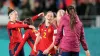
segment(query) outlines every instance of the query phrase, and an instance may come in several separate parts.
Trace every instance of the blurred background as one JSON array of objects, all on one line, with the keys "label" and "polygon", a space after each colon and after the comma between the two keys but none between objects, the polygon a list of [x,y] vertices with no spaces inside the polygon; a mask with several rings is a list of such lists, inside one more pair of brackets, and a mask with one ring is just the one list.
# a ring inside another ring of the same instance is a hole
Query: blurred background
[{"label": "blurred background", "polygon": [[[0,56],[9,56],[8,47],[9,43],[9,39],[6,27],[7,23],[9,20],[7,12],[8,10],[9,5],[12,9],[13,8],[17,10],[19,14],[19,20],[23,20],[28,17],[31,17],[41,12],[46,12],[50,10],[54,12],[56,12],[60,9],[62,9],[66,10],[66,7],[72,5],[76,8],[77,13],[79,16],[81,21],[83,22],[85,30],[85,38],[87,42],[91,55],[92,56],[100,56],[100,0],[0,0],[0,34],[1,32],[0,37]],[[25,51],[25,55],[28,56],[30,52],[31,49],[30,48],[27,43],[26,43],[24,47]],[[85,53],[82,47],[81,46],[80,55],[81,56],[85,56]],[[39,19],[35,21],[35,26],[37,27],[39,23],[42,20],[40,19]],[[22,32],[24,32],[23,30],[22,28]]]}]

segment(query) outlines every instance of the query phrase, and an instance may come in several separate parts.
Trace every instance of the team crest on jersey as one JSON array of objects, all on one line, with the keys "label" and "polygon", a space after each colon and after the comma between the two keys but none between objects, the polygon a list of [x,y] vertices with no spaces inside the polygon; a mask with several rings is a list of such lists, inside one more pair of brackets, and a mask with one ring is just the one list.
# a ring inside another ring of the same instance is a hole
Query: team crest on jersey
[{"label": "team crest on jersey", "polygon": [[51,29],[49,27],[48,32],[51,32]]}]

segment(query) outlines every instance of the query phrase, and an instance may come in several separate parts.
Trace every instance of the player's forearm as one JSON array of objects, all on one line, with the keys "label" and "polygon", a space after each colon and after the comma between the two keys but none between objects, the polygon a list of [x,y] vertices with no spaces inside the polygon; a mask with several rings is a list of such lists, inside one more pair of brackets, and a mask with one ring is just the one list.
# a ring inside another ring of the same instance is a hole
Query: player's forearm
[{"label": "player's forearm", "polygon": [[24,24],[14,24],[12,25],[11,25],[7,28],[21,28],[28,27],[28,25]]},{"label": "player's forearm", "polygon": [[43,11],[42,13],[39,13],[39,14],[32,17],[33,22],[34,21],[39,18],[39,17],[44,15]]},{"label": "player's forearm", "polygon": [[87,51],[88,49],[88,47],[85,39],[81,40],[81,43],[84,50]]},{"label": "player's forearm", "polygon": [[54,44],[56,36],[53,36],[53,40],[52,44],[48,47],[48,50],[51,50],[54,46]]},{"label": "player's forearm", "polygon": [[85,51],[89,49],[88,48],[85,38],[84,33],[84,28],[82,27],[80,40],[81,43],[83,48]]},{"label": "player's forearm", "polygon": [[49,52],[54,46],[54,41],[48,48]]},{"label": "player's forearm", "polygon": [[40,16],[36,15],[32,17],[33,22],[34,21]]}]

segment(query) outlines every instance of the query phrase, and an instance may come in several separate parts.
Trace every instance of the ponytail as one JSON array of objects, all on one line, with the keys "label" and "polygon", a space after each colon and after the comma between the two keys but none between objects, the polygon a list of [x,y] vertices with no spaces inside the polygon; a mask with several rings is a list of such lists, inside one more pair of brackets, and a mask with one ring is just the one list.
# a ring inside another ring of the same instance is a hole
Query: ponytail
[{"label": "ponytail", "polygon": [[[73,6],[69,6],[68,8],[68,12],[70,16],[70,25],[71,29],[73,29],[76,22],[76,20],[75,13],[76,15],[75,8]],[[74,10],[74,11],[73,12],[73,10]]]}]

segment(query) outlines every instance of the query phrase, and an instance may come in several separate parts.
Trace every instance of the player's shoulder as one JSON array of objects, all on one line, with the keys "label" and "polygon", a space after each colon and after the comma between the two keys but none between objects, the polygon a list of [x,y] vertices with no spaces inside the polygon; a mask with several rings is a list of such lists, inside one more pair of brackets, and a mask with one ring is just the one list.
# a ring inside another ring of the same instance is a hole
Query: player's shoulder
[{"label": "player's shoulder", "polygon": [[13,21],[9,21],[8,24],[14,24],[14,22]]},{"label": "player's shoulder", "polygon": [[57,29],[57,27],[53,24],[51,24],[51,26],[53,29]]},{"label": "player's shoulder", "polygon": [[68,14],[65,15],[61,17],[61,21],[69,21],[70,19],[70,15],[66,15]]},{"label": "player's shoulder", "polygon": [[8,26],[14,24],[16,24],[12,21],[9,21],[7,25]]},{"label": "player's shoulder", "polygon": [[22,24],[23,22],[22,21],[18,21],[17,19],[16,23]]}]

